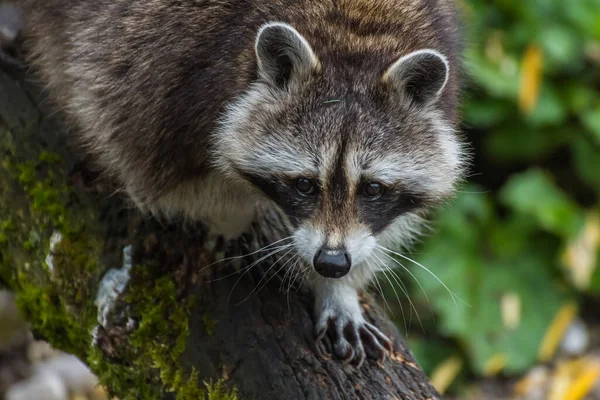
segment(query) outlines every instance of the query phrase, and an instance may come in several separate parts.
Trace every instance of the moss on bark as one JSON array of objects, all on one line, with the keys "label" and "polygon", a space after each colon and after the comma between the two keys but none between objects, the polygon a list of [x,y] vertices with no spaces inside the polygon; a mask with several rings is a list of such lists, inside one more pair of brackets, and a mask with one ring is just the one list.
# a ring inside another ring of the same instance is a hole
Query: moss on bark
[{"label": "moss on bark", "polygon": [[136,326],[131,335],[131,342],[124,346],[118,360],[112,359],[93,343],[92,333],[98,324],[95,301],[99,284],[108,266],[102,262],[110,237],[95,204],[97,199],[74,190],[72,179],[66,172],[74,166],[66,147],[51,146],[42,136],[50,131],[52,135],[61,136],[58,126],[43,120],[32,95],[10,77],[0,71],[0,93],[11,93],[11,101],[0,94],[0,281],[17,293],[17,304],[30,323],[35,334],[47,340],[55,347],[76,355],[88,363],[108,389],[123,399],[161,399],[167,391],[183,400],[205,398],[216,400],[235,400],[237,395],[226,390],[222,382],[201,383],[196,370],[184,371],[179,365],[179,357],[185,347],[188,331],[188,317],[193,298],[184,299],[176,292],[175,283],[168,275],[152,276],[156,269],[146,265],[133,268],[131,281],[122,305],[130,310],[129,318],[135,321]]}]

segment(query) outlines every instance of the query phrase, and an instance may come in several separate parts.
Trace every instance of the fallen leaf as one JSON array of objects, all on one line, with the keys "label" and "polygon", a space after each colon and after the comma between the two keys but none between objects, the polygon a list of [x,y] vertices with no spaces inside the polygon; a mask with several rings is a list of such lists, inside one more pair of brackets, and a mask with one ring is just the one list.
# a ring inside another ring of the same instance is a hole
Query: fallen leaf
[{"label": "fallen leaf", "polygon": [[528,46],[524,54],[522,63],[520,80],[519,95],[519,106],[522,112],[529,113],[535,109],[538,101],[542,77],[542,71],[543,53],[541,49],[534,44]]},{"label": "fallen leaf", "polygon": [[434,370],[431,375],[431,382],[438,392],[442,394],[446,391],[461,371],[464,362],[457,356],[452,356],[441,362]]}]

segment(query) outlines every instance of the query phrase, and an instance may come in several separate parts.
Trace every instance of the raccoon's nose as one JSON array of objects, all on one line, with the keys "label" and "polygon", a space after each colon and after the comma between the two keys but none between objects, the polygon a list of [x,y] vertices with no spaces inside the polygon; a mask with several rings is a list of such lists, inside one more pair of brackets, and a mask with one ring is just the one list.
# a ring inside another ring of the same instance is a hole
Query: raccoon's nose
[{"label": "raccoon's nose", "polygon": [[317,272],[324,277],[331,278],[339,278],[345,276],[350,271],[351,263],[349,254],[343,249],[330,249],[323,247],[316,254],[314,258],[314,267]]}]

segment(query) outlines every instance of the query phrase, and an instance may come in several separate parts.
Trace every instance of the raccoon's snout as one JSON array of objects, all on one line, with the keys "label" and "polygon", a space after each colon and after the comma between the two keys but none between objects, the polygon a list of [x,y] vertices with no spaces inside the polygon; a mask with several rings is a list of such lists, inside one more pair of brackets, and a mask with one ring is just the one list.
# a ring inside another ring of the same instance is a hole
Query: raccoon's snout
[{"label": "raccoon's snout", "polygon": [[330,249],[323,246],[315,255],[313,264],[316,271],[325,278],[339,278],[345,276],[350,271],[351,265],[351,260],[348,252],[344,249]]}]

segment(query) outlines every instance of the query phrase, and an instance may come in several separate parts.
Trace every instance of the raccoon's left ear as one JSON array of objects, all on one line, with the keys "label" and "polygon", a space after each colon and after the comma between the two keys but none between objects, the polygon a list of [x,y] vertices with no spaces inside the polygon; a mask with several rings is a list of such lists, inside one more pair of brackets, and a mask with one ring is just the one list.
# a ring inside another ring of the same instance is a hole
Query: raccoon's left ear
[{"label": "raccoon's left ear", "polygon": [[306,40],[298,31],[288,24],[279,22],[274,22],[263,25],[258,32],[255,44],[255,49],[258,66],[258,73],[260,78],[278,87],[283,88],[294,79],[300,78],[311,71],[318,68],[320,64],[312,49]]},{"label": "raccoon's left ear", "polygon": [[437,51],[429,49],[425,49],[415,51],[398,59],[385,73],[383,77],[384,82],[389,82],[397,87],[415,103],[422,106],[431,104],[438,100],[442,93],[448,80],[449,72],[449,63],[446,57]]}]

